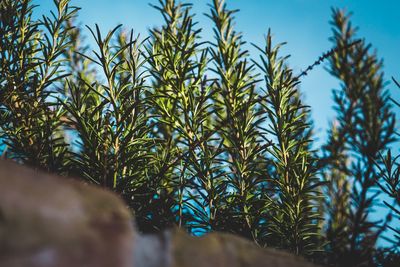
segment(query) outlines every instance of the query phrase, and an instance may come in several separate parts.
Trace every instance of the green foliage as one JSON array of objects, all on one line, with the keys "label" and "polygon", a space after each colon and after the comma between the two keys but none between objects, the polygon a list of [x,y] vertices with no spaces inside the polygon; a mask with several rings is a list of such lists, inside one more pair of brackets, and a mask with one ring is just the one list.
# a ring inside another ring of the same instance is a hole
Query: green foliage
[{"label": "green foliage", "polygon": [[[385,88],[382,67],[382,62],[377,59],[376,55],[370,52],[371,46],[362,41],[350,47],[347,45],[354,41],[356,32],[349,21],[349,15],[339,10],[333,10],[333,36],[331,40],[340,49],[332,55],[330,62],[330,70],[331,74],[341,80],[342,89],[334,91],[334,100],[336,104],[338,126],[331,133],[327,149],[334,163],[330,166],[337,170],[330,177],[333,181],[332,194],[338,196],[337,201],[340,210],[331,210],[331,219],[327,231],[329,242],[329,246],[338,262],[346,258],[345,265],[352,266],[367,262],[372,262],[376,242],[382,230],[381,221],[372,221],[369,215],[373,210],[380,191],[375,191],[379,174],[374,163],[379,160],[379,156],[394,139],[394,129],[395,117],[390,104],[388,92]],[[336,166],[338,161],[340,166]]]},{"label": "green foliage", "polygon": [[[165,20],[165,25],[160,29],[151,30],[151,43],[148,49],[151,76],[154,78],[152,87],[149,92],[153,109],[151,111],[155,119],[154,128],[154,134],[163,140],[160,150],[161,175],[159,183],[163,192],[161,197],[168,197],[164,202],[168,205],[167,209],[173,212],[171,219],[180,226],[207,228],[212,222],[212,217],[205,209],[212,209],[213,204],[207,195],[212,194],[216,166],[214,165],[215,157],[219,152],[211,146],[213,131],[206,123],[209,119],[212,111],[210,104],[213,92],[205,74],[208,60],[207,51],[199,41],[200,30],[196,29],[196,25],[191,14],[191,5],[177,4],[173,1],[160,1],[160,6],[153,6],[161,12]],[[174,160],[178,155],[182,155],[179,159]],[[171,157],[173,162],[169,164]]]},{"label": "green foliage", "polygon": [[60,119],[65,112],[60,103],[51,100],[57,92],[55,84],[68,75],[61,69],[64,63],[62,52],[70,45],[68,37],[70,30],[64,23],[77,13],[77,8],[69,7],[69,1],[55,2],[57,10],[51,17],[44,16],[38,20],[32,19],[32,12],[34,7],[30,1],[20,0],[8,0],[0,2],[0,17],[1,75],[0,79],[1,89],[1,131],[0,135],[7,148],[7,156],[24,163],[50,171],[63,172],[65,163],[66,145],[63,139]]},{"label": "green foliage", "polygon": [[[211,0],[209,16],[213,25],[214,39],[208,42],[202,39],[200,27],[196,23],[191,4],[170,0],[161,0],[154,6],[164,18],[163,26],[150,30],[149,38],[143,39],[117,27],[105,34],[97,27],[86,27],[97,45],[92,52],[84,42],[84,29],[75,25],[78,8],[70,6],[69,1],[54,1],[56,12],[50,17],[35,18],[31,15],[35,7],[31,0],[2,0],[0,6],[0,135],[3,146],[3,157],[63,175],[74,176],[114,191],[122,196],[133,212],[140,230],[144,232],[154,232],[176,225],[195,235],[217,230],[247,237],[260,245],[284,249],[331,266],[393,266],[399,257],[400,233],[393,222],[400,222],[399,162],[389,149],[395,139],[395,116],[383,75],[382,63],[363,40],[357,39],[348,15],[339,10],[333,10],[333,48],[297,76],[288,64],[288,56],[280,56],[281,44],[273,45],[272,34],[268,32],[263,48],[258,47],[260,59],[254,61],[245,48],[246,43],[234,27],[236,10],[230,10],[223,0]],[[300,88],[301,78],[328,58],[330,73],[341,81],[341,88],[333,90],[336,116],[320,154],[314,141],[310,108],[303,103]],[[392,211],[386,219],[372,220],[371,213],[378,204],[380,192],[390,198],[383,203]],[[381,237],[393,242],[392,248],[377,248],[377,240]]]},{"label": "green foliage", "polygon": [[[377,164],[377,169],[378,167],[381,179],[377,181],[378,185],[383,192],[389,197],[392,202],[384,201],[384,203],[392,212],[389,218],[394,221],[398,224],[400,221],[400,165],[399,161],[400,155],[392,156],[391,150],[389,149],[385,156],[380,156],[382,164]],[[400,243],[400,229],[395,227],[387,226],[392,232],[394,237],[388,239],[393,245],[393,250],[399,255]],[[400,103],[393,99],[391,99],[397,107],[400,107]],[[400,90],[400,85],[393,77],[393,81],[398,87]],[[398,135],[400,133],[395,133]]]},{"label": "green foliage", "polygon": [[67,79],[68,97],[64,103],[64,107],[69,113],[69,124],[77,133],[79,137],[79,152],[72,155],[74,167],[80,170],[83,177],[98,184],[129,195],[131,189],[126,188],[134,183],[141,184],[146,172],[144,168],[150,161],[150,155],[146,152],[151,149],[154,143],[149,137],[149,130],[146,126],[147,119],[146,106],[143,100],[144,82],[144,74],[140,69],[145,62],[139,49],[141,45],[138,39],[134,37],[132,33],[127,37],[121,32],[117,44],[111,44],[112,39],[120,27],[115,28],[104,37],[96,24],[96,32],[90,30],[100,50],[94,53],[97,58],[81,55],[100,68],[105,82],[93,81],[87,82],[83,76],[78,77],[79,84],[73,83]]},{"label": "green foliage", "polygon": [[[216,92],[214,96],[215,121],[223,152],[220,159],[224,166],[225,185],[230,193],[223,199],[223,203],[217,212],[219,218],[216,229],[235,233],[258,241],[259,227],[261,221],[264,202],[261,187],[266,178],[263,174],[263,158],[266,147],[260,134],[259,127],[264,119],[257,110],[259,105],[259,97],[256,91],[256,83],[253,64],[249,64],[248,51],[242,49],[243,42],[241,35],[233,29],[235,10],[228,10],[224,1],[214,0],[211,8],[209,17],[214,23],[215,42],[210,49],[213,65],[210,70],[217,75],[213,88]],[[225,221],[229,217],[229,222]]]},{"label": "green foliage", "polygon": [[265,49],[258,49],[263,53],[261,57],[262,65],[258,65],[264,74],[266,86],[266,91],[262,103],[270,123],[266,131],[272,135],[275,141],[269,151],[272,156],[276,171],[275,175],[271,179],[271,183],[276,196],[271,202],[269,207],[270,211],[267,215],[267,242],[276,246],[289,249],[297,254],[308,254],[318,249],[318,243],[314,238],[318,232],[318,211],[316,206],[318,193],[316,189],[319,185],[315,167],[315,160],[309,149],[310,140],[307,131],[310,126],[306,121],[306,116],[309,111],[308,107],[304,106],[298,96],[299,94],[297,86],[299,82],[293,75],[293,71],[287,66],[286,61],[287,57],[279,57],[279,50],[282,45],[273,46],[270,32],[267,33]]}]

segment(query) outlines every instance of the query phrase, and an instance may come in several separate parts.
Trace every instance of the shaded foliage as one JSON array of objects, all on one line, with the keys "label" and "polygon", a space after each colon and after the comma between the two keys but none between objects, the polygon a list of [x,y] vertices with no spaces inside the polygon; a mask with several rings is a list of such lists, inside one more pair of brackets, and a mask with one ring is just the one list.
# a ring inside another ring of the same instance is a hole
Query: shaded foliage
[{"label": "shaded foliage", "polygon": [[327,229],[328,245],[328,251],[332,252],[332,261],[345,266],[367,266],[373,264],[373,258],[376,243],[385,225],[383,221],[374,221],[370,215],[374,210],[380,192],[377,188],[377,181],[380,177],[376,164],[380,165],[379,158],[380,153],[387,149],[389,144],[394,141],[394,129],[395,119],[389,99],[388,91],[385,89],[382,68],[382,63],[371,50],[371,45],[366,44],[364,40],[352,46],[346,45],[355,40],[356,30],[349,21],[349,15],[339,10],[333,10],[333,36],[331,40],[339,49],[331,57],[329,70],[331,74],[341,80],[341,89],[333,91],[337,115],[335,128],[331,130],[329,140],[325,150],[331,162],[329,167],[331,171],[328,179],[332,181],[329,194],[333,197],[335,206],[327,202],[327,206],[333,207],[330,211]]}]

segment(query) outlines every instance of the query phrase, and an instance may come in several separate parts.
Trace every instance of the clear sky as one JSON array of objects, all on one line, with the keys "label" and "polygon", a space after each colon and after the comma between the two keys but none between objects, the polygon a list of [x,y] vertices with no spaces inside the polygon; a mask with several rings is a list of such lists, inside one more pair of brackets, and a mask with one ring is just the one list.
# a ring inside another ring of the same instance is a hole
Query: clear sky
[{"label": "clear sky", "polygon": [[[331,7],[345,8],[353,12],[352,23],[359,27],[358,37],[365,38],[377,50],[378,56],[384,59],[385,74],[388,82],[392,76],[400,80],[400,0],[266,0],[227,0],[228,7],[241,10],[236,16],[236,29],[242,32],[246,41],[262,46],[265,34],[270,27],[277,42],[288,42],[283,52],[291,54],[290,63],[292,68],[298,72],[314,62],[324,52],[333,47],[328,40],[331,34],[330,25]],[[128,29],[132,29],[143,36],[147,36],[148,29],[162,24],[162,18],[158,11],[149,6],[149,2],[156,5],[159,0],[72,0],[73,4],[82,8],[79,14],[79,21],[84,25],[94,26],[97,22],[103,31],[107,31],[121,23]],[[331,88],[338,88],[338,81],[333,78],[325,71],[323,67],[319,66],[303,78],[301,88],[305,96],[305,103],[311,106],[317,138],[324,139],[328,124],[334,116]],[[199,22],[199,27],[203,29],[203,37],[210,40],[212,36],[212,22],[202,14],[209,11],[208,3],[212,0],[190,0],[194,5],[193,9]],[[53,0],[34,0],[34,4],[39,4],[38,14],[50,10],[53,6]],[[400,100],[400,91],[390,82],[388,87],[395,99]],[[249,43],[247,47],[255,59],[258,55]]]}]

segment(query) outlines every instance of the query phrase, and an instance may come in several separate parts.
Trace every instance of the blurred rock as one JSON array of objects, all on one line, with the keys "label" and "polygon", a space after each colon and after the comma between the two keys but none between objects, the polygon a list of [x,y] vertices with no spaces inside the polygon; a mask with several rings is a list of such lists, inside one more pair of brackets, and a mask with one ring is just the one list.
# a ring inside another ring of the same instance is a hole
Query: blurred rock
[{"label": "blurred rock", "polygon": [[316,267],[304,259],[288,253],[269,248],[265,249],[257,246],[252,242],[233,235],[220,233],[211,233],[201,237],[194,237],[190,236],[183,231],[175,229],[158,235],[146,235],[136,239],[137,243],[135,247],[140,248],[140,253],[135,253],[135,266],[146,267],[160,267],[164,266],[177,267],[277,267]]},{"label": "blurred rock", "polygon": [[228,234],[212,233],[202,237],[191,237],[182,230],[175,229],[152,235],[142,235],[136,234],[129,211],[117,196],[98,187],[32,170],[8,161],[0,161],[0,267],[7,267],[310,267],[314,266],[300,257],[272,249],[263,249],[244,239]]},{"label": "blurred rock", "polygon": [[8,161],[0,161],[0,266],[5,267],[108,267],[112,266],[133,267],[132,256],[134,232],[129,211],[118,197],[111,193],[94,186],[89,186],[83,183],[35,171]]}]

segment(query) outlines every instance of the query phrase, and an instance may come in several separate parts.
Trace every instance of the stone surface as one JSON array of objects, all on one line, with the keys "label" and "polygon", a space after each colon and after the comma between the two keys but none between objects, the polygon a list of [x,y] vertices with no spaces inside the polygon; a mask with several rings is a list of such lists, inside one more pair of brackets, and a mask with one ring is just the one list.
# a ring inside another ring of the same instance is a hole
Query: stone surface
[{"label": "stone surface", "polygon": [[0,161],[0,267],[69,267],[74,266],[97,267],[107,267],[111,266],[132,267],[132,256],[134,233],[130,214],[120,199],[110,192],[69,179],[62,178],[35,171],[8,161]]},{"label": "stone surface", "polygon": [[293,267],[310,267],[314,266],[301,258],[281,251],[260,248],[251,242],[229,234],[212,233],[202,237],[191,237],[182,230],[175,229],[152,235],[139,235],[135,231],[129,211],[117,196],[100,188],[75,181],[35,171],[11,162],[0,161],[0,267],[7,267]]},{"label": "stone surface", "polygon": [[190,236],[183,231],[175,229],[166,232],[157,236],[154,235],[142,236],[136,240],[137,244],[136,247],[141,247],[140,253],[135,253],[135,266],[158,267],[164,266],[173,267],[278,267],[316,267],[304,259],[288,253],[269,248],[265,249],[257,246],[253,243],[242,238],[233,235],[220,233],[213,233],[200,237],[194,237]]}]

